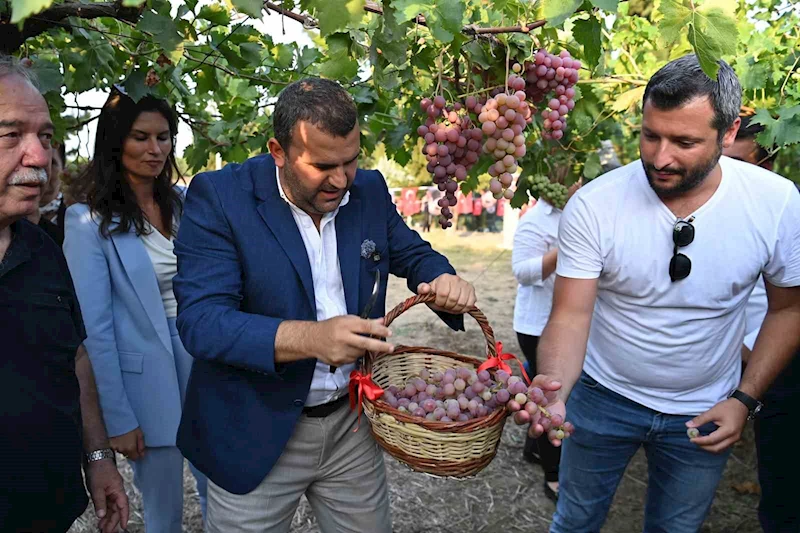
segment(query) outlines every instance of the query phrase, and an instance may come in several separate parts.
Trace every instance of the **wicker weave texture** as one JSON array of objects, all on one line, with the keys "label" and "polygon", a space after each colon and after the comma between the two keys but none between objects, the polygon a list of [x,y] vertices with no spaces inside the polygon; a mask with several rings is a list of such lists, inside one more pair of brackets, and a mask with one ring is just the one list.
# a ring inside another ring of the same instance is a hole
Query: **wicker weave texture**
[{"label": "wicker weave texture", "polygon": [[[462,422],[450,422],[428,421],[398,410],[382,400],[372,402],[364,398],[364,410],[371,423],[371,430],[377,441],[387,452],[414,470],[442,477],[467,477],[475,475],[489,464],[495,455],[507,414],[504,409],[495,410],[487,416]],[[418,376],[421,370],[442,371],[460,366],[476,369],[483,361],[473,357],[432,348],[397,346],[392,354],[373,354],[367,358],[367,371],[371,372],[373,381],[385,390],[391,385],[402,387],[409,378]],[[475,309],[468,313],[477,320],[487,340],[487,353],[495,356],[494,337],[486,319],[479,310]],[[403,312],[414,305],[432,300],[431,295],[413,297],[400,304],[387,315],[387,325]]]}]

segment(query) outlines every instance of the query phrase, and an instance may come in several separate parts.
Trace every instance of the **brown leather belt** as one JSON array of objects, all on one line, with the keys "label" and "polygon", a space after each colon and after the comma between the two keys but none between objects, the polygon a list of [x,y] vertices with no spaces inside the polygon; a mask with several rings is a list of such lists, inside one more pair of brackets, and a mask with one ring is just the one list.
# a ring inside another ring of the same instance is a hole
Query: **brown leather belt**
[{"label": "brown leather belt", "polygon": [[305,416],[314,418],[321,417],[326,417],[338,410],[343,404],[347,403],[350,395],[346,394],[341,397],[333,401],[323,404],[315,406],[302,408],[302,412]]}]

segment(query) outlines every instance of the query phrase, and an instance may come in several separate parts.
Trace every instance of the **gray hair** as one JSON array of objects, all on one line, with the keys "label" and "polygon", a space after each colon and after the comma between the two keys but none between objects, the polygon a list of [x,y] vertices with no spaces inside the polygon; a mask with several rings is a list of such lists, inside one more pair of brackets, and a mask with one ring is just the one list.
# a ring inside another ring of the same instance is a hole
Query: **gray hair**
[{"label": "gray hair", "polygon": [[31,68],[22,65],[16,57],[9,55],[0,53],[0,79],[1,79],[7,76],[19,76],[28,82],[38,90],[39,89],[38,80],[35,74]]},{"label": "gray hair", "polygon": [[724,60],[717,61],[720,67],[716,81],[708,77],[702,70],[695,54],[684,56],[670,62],[653,75],[646,86],[643,99],[643,106],[649,99],[656,108],[667,110],[679,107],[696,97],[708,96],[714,112],[712,125],[718,132],[718,139],[721,140],[724,134],[733,124],[739,115],[742,97],[742,87],[733,69]]}]

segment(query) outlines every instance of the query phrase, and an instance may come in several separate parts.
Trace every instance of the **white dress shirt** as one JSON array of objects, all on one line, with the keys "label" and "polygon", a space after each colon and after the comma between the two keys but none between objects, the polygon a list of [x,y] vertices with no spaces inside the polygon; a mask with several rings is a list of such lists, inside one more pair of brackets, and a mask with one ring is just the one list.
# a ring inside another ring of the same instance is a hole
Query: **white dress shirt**
[{"label": "white dress shirt", "polygon": [[562,211],[556,208],[543,199],[539,199],[535,205],[522,217],[516,230],[514,237],[512,256],[512,270],[518,284],[513,326],[516,332],[533,336],[540,336],[547,322],[551,311],[555,276],[552,272],[546,279],[542,279],[543,269],[543,256],[557,246],[558,228]]},{"label": "white dress shirt", "polygon": [[[318,230],[310,216],[291,202],[285,194],[279,178],[276,177],[281,198],[288,203],[306,249],[312,274],[316,308],[316,319],[320,321],[347,314],[347,309],[339,260],[335,219],[340,208],[349,202],[350,192],[346,192],[338,208],[323,216]],[[354,364],[339,366],[335,373],[330,373],[330,366],[318,360],[305,406],[314,406],[330,402],[342,396],[347,390],[350,372],[355,368]]]}]

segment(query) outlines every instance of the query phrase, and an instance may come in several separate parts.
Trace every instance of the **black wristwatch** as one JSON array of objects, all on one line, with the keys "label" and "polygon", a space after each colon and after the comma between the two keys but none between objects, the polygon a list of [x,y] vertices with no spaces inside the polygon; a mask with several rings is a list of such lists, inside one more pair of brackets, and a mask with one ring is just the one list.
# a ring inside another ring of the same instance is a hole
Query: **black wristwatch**
[{"label": "black wristwatch", "polygon": [[756,417],[763,407],[763,403],[743,392],[737,389],[732,389],[728,395],[728,398],[735,398],[744,404],[747,408],[749,412],[747,420],[752,420]]}]

